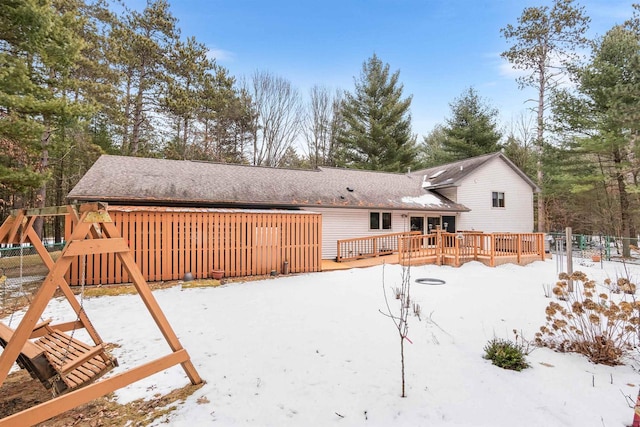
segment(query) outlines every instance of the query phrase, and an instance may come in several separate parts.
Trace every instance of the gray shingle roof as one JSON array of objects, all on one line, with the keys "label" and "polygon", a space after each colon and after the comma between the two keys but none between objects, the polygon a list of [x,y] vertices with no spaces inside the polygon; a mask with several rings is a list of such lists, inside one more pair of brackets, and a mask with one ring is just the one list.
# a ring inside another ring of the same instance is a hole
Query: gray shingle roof
[{"label": "gray shingle roof", "polygon": [[502,153],[497,152],[467,159],[418,171],[412,172],[412,176],[420,177],[420,179],[425,181],[427,188],[434,190],[441,188],[455,186],[459,185],[461,180],[469,175],[483,165],[496,158],[501,159],[520,176],[526,182],[531,186],[534,191],[539,191],[539,187],[525,174]]},{"label": "gray shingle roof", "polygon": [[66,197],[71,201],[101,201],[119,204],[151,204],[203,206],[270,207],[327,207],[372,208],[444,211],[450,212],[469,211],[465,206],[453,202],[434,192],[422,189],[422,175],[386,173],[370,171],[334,168],[321,168],[317,170],[296,170],[190,161],[156,159],[102,155]]}]

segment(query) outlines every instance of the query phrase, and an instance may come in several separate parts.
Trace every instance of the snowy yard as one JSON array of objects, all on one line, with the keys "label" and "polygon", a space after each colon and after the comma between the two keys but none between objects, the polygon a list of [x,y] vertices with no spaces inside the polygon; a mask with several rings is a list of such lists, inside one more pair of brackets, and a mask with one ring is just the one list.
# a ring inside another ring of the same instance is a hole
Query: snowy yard
[{"label": "snowy yard", "polygon": [[[554,284],[557,278],[555,261],[550,260],[523,267],[510,264],[491,269],[473,261],[459,268],[431,266],[411,267],[411,278],[432,277],[447,281],[439,286],[412,283],[412,299],[422,307],[422,319],[410,316],[409,337],[413,343],[406,346],[408,398],[400,398],[400,368],[398,335],[392,321],[378,312],[385,307],[382,289],[383,273],[387,289],[400,285],[402,267],[394,265],[292,276],[209,288],[181,289],[180,285],[154,293],[206,384],[166,419],[173,426],[215,425],[220,426],[551,426],[630,426],[639,380],[635,362],[616,367],[591,364],[584,356],[536,349],[527,358],[532,367],[521,372],[502,370],[482,358],[484,345],[493,337],[513,339],[513,328],[530,340],[545,321],[544,309],[551,300],[545,297],[542,284]],[[120,364],[111,375],[170,351],[136,295],[85,299],[84,306],[104,341],[121,345],[113,352]],[[189,383],[179,365],[117,392],[118,400],[122,402],[166,392]],[[573,269],[583,271],[598,281],[625,275],[620,263],[576,265]],[[65,300],[53,301],[43,316],[61,320],[74,320]],[[631,278],[640,279],[640,267],[632,266]]]}]

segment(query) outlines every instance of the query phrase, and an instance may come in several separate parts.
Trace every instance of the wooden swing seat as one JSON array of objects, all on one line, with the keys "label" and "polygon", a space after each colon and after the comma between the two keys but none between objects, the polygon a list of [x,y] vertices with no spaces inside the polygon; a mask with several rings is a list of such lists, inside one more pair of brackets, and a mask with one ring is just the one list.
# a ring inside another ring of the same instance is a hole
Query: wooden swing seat
[{"label": "wooden swing seat", "polygon": [[[46,328],[46,333],[34,342],[27,340],[17,360],[18,365],[29,372],[33,378],[37,378],[46,388],[53,389],[56,394],[61,394],[76,389],[97,379],[118,365],[117,360],[106,353],[104,346],[100,344],[92,347],[64,333],[50,327],[48,321],[33,329]],[[0,322],[0,346],[5,347],[13,335],[13,330]]]},{"label": "wooden swing seat", "polygon": [[[0,419],[0,427],[35,425],[66,411],[176,365],[180,365],[193,385],[200,384],[202,380],[153,295],[126,241],[120,234],[104,203],[93,203],[79,206],[55,207],[14,211],[0,226],[0,244],[31,243],[49,271],[15,331],[0,323],[0,342],[4,348],[0,353],[0,387],[4,383],[15,361],[56,393],[54,398]],[[86,266],[80,262],[85,256],[111,256],[118,260],[129,276],[142,301],[171,349],[169,353],[97,381],[93,381],[117,365],[117,361],[108,355],[100,337],[72,291],[68,280],[69,276]],[[32,226],[39,217],[65,215],[66,223],[71,231],[59,257],[55,262]],[[47,322],[41,327],[37,322],[57,290],[61,291],[77,317],[76,321],[52,325]],[[96,346],[89,346],[64,333],[83,328]]]}]

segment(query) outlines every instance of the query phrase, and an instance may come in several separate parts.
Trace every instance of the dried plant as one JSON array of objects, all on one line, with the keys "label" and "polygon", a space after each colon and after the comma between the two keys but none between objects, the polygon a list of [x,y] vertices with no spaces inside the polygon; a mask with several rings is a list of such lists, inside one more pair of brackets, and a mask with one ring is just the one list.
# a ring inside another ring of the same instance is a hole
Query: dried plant
[{"label": "dried plant", "polygon": [[383,291],[386,307],[385,311],[380,310],[381,313],[392,320],[397,330],[399,339],[400,349],[401,375],[401,397],[406,397],[405,388],[405,351],[404,353],[405,340],[411,343],[411,341],[408,337],[408,319],[410,308],[410,266],[404,266],[402,269],[401,286],[393,289],[397,299],[399,300],[399,310],[397,313],[391,307],[387,295],[384,280],[384,264],[383,267],[383,278],[382,283]]},{"label": "dried plant", "polygon": [[421,320],[421,307],[419,303],[413,302],[412,306],[414,315],[420,320]]},{"label": "dried plant", "polygon": [[[628,279],[618,279],[616,284],[624,293],[614,302],[607,293],[597,291],[595,281],[589,280],[584,273],[578,271],[570,275],[562,272],[552,293],[562,302],[550,302],[546,309],[546,325],[542,326],[535,339],[536,345],[543,346],[564,352],[576,352],[587,356],[592,362],[613,365],[621,364],[621,359],[634,347],[638,333],[640,303],[633,298],[631,291],[635,292],[635,286]],[[574,292],[570,292],[568,283],[571,279],[576,284]],[[608,285],[611,290],[611,281],[604,281]]]}]

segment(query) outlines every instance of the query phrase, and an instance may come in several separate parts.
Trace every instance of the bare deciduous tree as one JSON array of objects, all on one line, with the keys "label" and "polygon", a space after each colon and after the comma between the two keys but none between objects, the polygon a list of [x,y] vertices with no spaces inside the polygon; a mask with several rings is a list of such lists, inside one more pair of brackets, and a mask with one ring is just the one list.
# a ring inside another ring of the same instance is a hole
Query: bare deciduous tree
[{"label": "bare deciduous tree", "polygon": [[406,397],[405,388],[405,357],[404,348],[405,340],[411,342],[408,337],[408,318],[411,308],[410,285],[410,267],[406,266],[402,268],[401,285],[396,291],[396,297],[400,305],[398,313],[394,313],[394,311],[391,307],[386,292],[384,280],[384,267],[383,270],[383,290],[386,306],[386,311],[379,310],[384,315],[392,319],[397,330],[400,340],[401,377],[401,397]]},{"label": "bare deciduous tree", "polygon": [[265,71],[256,71],[252,77],[251,88],[251,94],[253,101],[256,115],[255,120],[253,164],[276,167],[289,147],[293,145],[300,132],[303,110],[301,98],[298,92],[286,78],[279,77]]},{"label": "bare deciduous tree", "polygon": [[334,163],[336,127],[339,117],[340,104],[342,96],[339,90],[333,96],[327,87],[315,85],[310,91],[310,99],[304,125],[304,133],[308,151],[309,159],[312,167],[332,165]]}]

